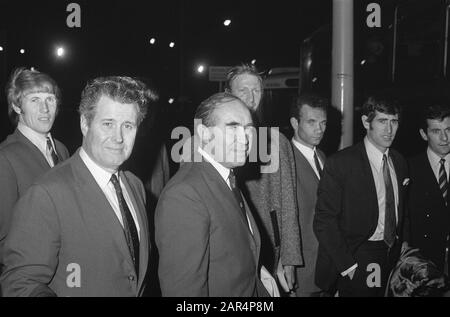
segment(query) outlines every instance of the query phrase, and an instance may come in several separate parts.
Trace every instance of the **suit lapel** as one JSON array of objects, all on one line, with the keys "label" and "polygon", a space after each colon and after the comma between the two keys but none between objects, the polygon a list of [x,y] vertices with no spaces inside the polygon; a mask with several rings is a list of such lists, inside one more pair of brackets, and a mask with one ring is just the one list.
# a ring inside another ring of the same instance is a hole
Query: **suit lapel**
[{"label": "suit lapel", "polygon": [[[299,164],[300,170],[306,172],[310,175],[309,179],[314,180],[317,184],[319,183],[319,179],[316,173],[306,158],[294,144],[293,145],[296,160],[296,164]],[[304,175],[301,175],[297,174],[297,177],[304,177]],[[322,158],[320,157],[321,161],[324,162]]]},{"label": "suit lapel", "polygon": [[120,174],[123,182],[129,195],[135,211],[136,213],[140,229],[140,243],[139,247],[140,251],[139,268],[139,279],[138,290],[140,289],[146,273],[146,264],[148,263],[149,249],[149,238],[147,234],[148,230],[148,225],[146,219],[147,219],[144,213],[146,212],[145,205],[141,198],[141,194],[136,192],[133,186],[131,186],[127,177],[125,173],[121,172]]},{"label": "suit lapel", "polygon": [[[367,186],[366,192],[367,194],[367,204],[369,210],[373,214],[371,215],[374,225],[374,231],[378,223],[379,211],[377,192],[376,188],[373,174],[367,153],[364,142],[360,142],[357,146],[361,156],[360,155],[362,165],[361,166],[362,172],[361,185]],[[373,232],[370,233],[372,236]]]},{"label": "suit lapel", "polygon": [[[225,210],[226,209],[232,210],[233,213],[237,213],[239,218],[241,222],[248,234],[250,239],[251,243],[255,243],[254,237],[249,228],[246,217],[245,218],[237,201],[228,185],[218,172],[210,163],[206,162],[202,162],[200,163],[194,163],[197,164],[202,164],[204,173],[207,179],[207,183],[209,184],[212,191],[216,193],[216,197],[225,197],[224,201],[228,202],[227,203],[228,207],[224,206]],[[246,209],[247,214],[251,214],[247,204]],[[252,229],[257,226],[256,225],[252,225]]]},{"label": "suit lapel", "polygon": [[101,189],[79,155],[79,150],[73,157],[73,161],[72,165],[74,169],[74,174],[79,184],[79,189],[84,199],[83,206],[89,206],[87,212],[89,213],[88,217],[92,217],[96,218],[101,227],[99,230],[105,230],[109,232],[125,259],[129,262],[130,266],[134,268],[134,265],[125,238],[123,228],[114,211]]},{"label": "suit lapel", "polygon": [[32,152],[37,159],[38,157],[38,161],[42,168],[43,168],[47,170],[51,168],[45,157],[39,149],[27,138],[17,129],[16,129],[13,135],[16,140],[26,145]]}]

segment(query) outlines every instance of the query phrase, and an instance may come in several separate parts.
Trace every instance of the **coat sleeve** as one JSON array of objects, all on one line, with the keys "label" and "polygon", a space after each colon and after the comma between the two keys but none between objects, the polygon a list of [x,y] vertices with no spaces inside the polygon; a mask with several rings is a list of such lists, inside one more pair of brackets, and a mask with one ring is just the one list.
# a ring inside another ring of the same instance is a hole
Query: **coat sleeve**
[{"label": "coat sleeve", "polygon": [[35,185],[18,201],[16,205],[10,231],[5,243],[4,260],[5,268],[0,280],[4,296],[55,296],[55,294],[48,286],[52,279],[56,270],[58,254],[60,247],[60,240],[59,236],[60,228],[54,204],[44,187]]},{"label": "coat sleeve", "polygon": [[155,238],[159,253],[159,264],[158,271],[162,296],[179,297],[205,297],[209,295],[208,288],[209,239],[210,227],[210,221],[206,207],[200,200],[199,196],[193,188],[186,184],[178,184],[170,188],[163,193],[158,203],[155,216]]},{"label": "coat sleeve", "polygon": [[295,163],[295,159],[293,155],[292,148],[288,140],[280,134],[280,166],[279,170],[281,187],[281,229],[280,257],[282,265],[290,265],[299,266],[304,265],[304,260],[301,251],[301,240],[298,207],[296,188]]},{"label": "coat sleeve", "polygon": [[341,273],[348,269],[356,263],[348,248],[343,235],[340,229],[339,222],[343,206],[343,196],[345,192],[343,179],[340,174],[339,165],[334,159],[327,159],[321,180],[319,183],[315,217],[313,223],[313,229],[320,245],[330,257],[335,266],[337,271]]},{"label": "coat sleeve", "polygon": [[18,198],[18,189],[17,178],[14,171],[9,162],[7,158],[0,151],[0,267],[3,262],[4,243],[9,230],[14,206]]}]

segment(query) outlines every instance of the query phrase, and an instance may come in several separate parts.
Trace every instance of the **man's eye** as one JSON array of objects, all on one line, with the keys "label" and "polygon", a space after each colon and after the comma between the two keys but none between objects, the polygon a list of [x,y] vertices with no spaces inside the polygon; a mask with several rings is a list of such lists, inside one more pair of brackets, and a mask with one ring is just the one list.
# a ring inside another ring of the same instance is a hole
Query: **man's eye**
[{"label": "man's eye", "polygon": [[104,121],[103,126],[108,127],[112,127],[112,123],[110,122],[105,122]]}]

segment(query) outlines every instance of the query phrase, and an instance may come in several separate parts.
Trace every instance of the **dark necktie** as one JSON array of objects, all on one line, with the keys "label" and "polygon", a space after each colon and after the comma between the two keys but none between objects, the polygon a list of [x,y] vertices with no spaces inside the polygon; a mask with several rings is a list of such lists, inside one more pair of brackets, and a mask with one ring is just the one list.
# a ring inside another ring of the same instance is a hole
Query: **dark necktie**
[{"label": "dark necktie", "polygon": [[232,169],[230,171],[229,177],[230,185],[232,192],[236,199],[246,220],[246,221],[248,225],[248,221],[245,208],[244,202],[240,191],[238,187],[236,182],[236,178],[234,173]]},{"label": "dark necktie", "polygon": [[448,199],[448,183],[447,174],[445,168],[445,159],[441,159],[440,161],[439,178],[439,186],[445,202],[447,205]]},{"label": "dark necktie", "polygon": [[47,137],[47,147],[51,155],[52,161],[53,159],[53,164],[54,166],[58,164],[59,162],[59,158],[54,148],[50,139],[50,137]]},{"label": "dark necktie", "polygon": [[322,178],[322,172],[323,172],[318,158],[317,153],[318,152],[314,151],[314,160],[316,168],[319,174],[319,178]]},{"label": "dark necktie", "polygon": [[396,226],[395,203],[395,199],[393,186],[388,163],[387,156],[383,154],[383,174],[385,185],[385,190],[386,194],[385,201],[385,209],[384,232],[384,240],[389,247],[392,247],[395,241],[396,233]]},{"label": "dark necktie", "polygon": [[139,240],[136,226],[133,218],[129,208],[124,198],[121,187],[117,178],[114,174],[111,177],[111,181],[114,186],[118,200],[123,222],[123,226],[126,239],[129,248],[136,270],[136,274],[140,273],[139,272]]}]

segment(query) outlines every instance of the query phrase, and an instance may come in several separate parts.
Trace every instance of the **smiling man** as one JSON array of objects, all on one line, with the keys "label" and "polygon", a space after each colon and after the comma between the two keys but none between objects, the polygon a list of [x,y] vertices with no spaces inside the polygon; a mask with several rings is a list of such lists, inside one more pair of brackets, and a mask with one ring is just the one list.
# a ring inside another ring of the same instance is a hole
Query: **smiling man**
[{"label": "smiling man", "polygon": [[398,259],[403,238],[404,220],[404,193],[407,183],[407,165],[403,157],[391,147],[399,126],[399,107],[384,96],[372,96],[363,105],[362,123],[367,132],[364,141],[341,151],[327,159],[318,187],[316,211],[313,224],[313,228],[319,242],[319,248],[315,277],[316,285],[327,292],[337,287],[340,297],[378,297],[384,295],[384,290],[392,265]]},{"label": "smiling man", "polygon": [[212,96],[200,104],[194,117],[202,122],[195,129],[201,145],[196,149],[202,157],[202,162],[185,162],[165,188],[158,202],[155,217],[155,233],[159,256],[159,277],[163,296],[204,297],[244,297],[268,295],[259,279],[260,235],[254,219],[237,185],[234,172],[235,168],[244,165],[250,148],[253,124],[250,112],[246,106],[239,98],[227,93],[220,93]]},{"label": "smiling man", "polygon": [[426,107],[423,114],[421,127],[419,132],[427,145],[427,150],[409,160],[410,165],[411,185],[409,191],[408,200],[411,228],[411,244],[420,249],[424,257],[434,262],[440,271],[448,273],[448,254],[450,227],[450,194],[448,190],[448,180],[450,160],[450,106],[441,104],[435,104]]},{"label": "smiling man", "polygon": [[140,81],[127,77],[108,77],[95,79],[87,85],[82,94],[80,108],[80,122],[83,139],[82,147],[69,159],[55,168],[35,183],[16,205],[10,233],[5,244],[5,269],[0,281],[5,296],[140,296],[143,292],[149,253],[149,236],[145,205],[145,192],[142,182],[130,172],[120,170],[122,163],[128,159],[132,151],[138,127],[147,113],[147,103],[155,97]]},{"label": "smiling man", "polygon": [[55,81],[48,75],[38,71],[34,71],[23,68],[19,68],[13,72],[6,88],[9,114],[12,123],[18,127],[0,146],[0,270],[1,274],[3,247],[4,241],[9,230],[13,209],[16,202],[36,179],[59,162],[68,158],[69,154],[66,147],[60,142],[52,137],[50,132],[54,122],[60,101],[60,91]]}]

